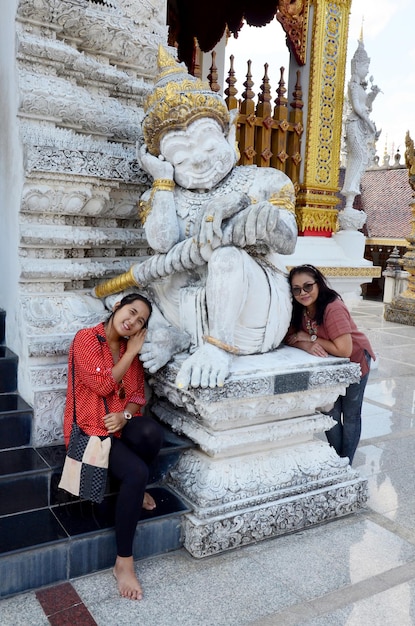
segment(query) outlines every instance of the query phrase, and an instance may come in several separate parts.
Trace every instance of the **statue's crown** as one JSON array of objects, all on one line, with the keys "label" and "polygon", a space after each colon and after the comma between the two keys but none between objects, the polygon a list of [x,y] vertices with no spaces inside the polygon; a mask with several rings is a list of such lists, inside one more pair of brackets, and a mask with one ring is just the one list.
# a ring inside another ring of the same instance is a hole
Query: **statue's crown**
[{"label": "statue's crown", "polygon": [[158,53],[158,65],[159,73],[156,79],[154,91],[147,98],[144,105],[145,115],[143,122],[143,135],[149,152],[157,157],[160,153],[160,142],[164,134],[170,130],[177,130],[186,128],[190,123],[202,117],[210,117],[216,120],[226,133],[229,127],[229,113],[222,96],[210,90],[208,83],[200,80],[190,75],[184,65],[178,63],[175,58],[160,45]]},{"label": "statue's crown", "polygon": [[360,38],[358,42],[358,46],[352,58],[351,64],[355,67],[365,63],[369,63],[370,59],[365,49],[364,43],[362,38]]}]

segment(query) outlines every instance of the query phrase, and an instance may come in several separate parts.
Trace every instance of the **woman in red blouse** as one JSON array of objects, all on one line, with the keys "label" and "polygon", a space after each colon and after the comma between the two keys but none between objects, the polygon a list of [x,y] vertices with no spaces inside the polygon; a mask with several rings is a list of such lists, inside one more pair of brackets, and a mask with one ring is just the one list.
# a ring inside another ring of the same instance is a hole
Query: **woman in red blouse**
[{"label": "woman in red blouse", "polygon": [[344,396],[340,395],[328,414],[336,421],[336,425],[326,433],[328,441],[335,449],[339,456],[348,457],[351,464],[361,436],[361,413],[364,392],[369,374],[370,362],[375,356],[368,338],[358,329],[340,295],[328,285],[324,276],[318,269],[311,265],[302,265],[291,269],[289,277],[293,299],[293,309],[291,325],[285,341],[288,345],[296,347],[316,356],[323,357],[330,355],[349,358],[353,362],[359,363],[361,368],[360,382],[349,385]]},{"label": "woman in red blouse", "polygon": [[[114,570],[120,594],[124,597],[138,600],[142,599],[142,590],[135,573],[132,551],[133,541],[142,506],[150,510],[156,506],[154,500],[145,490],[149,474],[149,465],[159,452],[163,438],[162,427],[151,418],[141,414],[145,401],[143,367],[138,357],[144,342],[147,323],[152,310],[151,303],[140,294],[130,294],[114,305],[113,312],[107,321],[94,327],[81,330],[77,333],[70,347],[69,357],[67,398],[64,419],[64,439],[68,446],[73,419],[74,394],[77,423],[87,434],[102,436],[114,435],[109,460],[109,471],[120,481],[120,489],[117,498],[115,520],[117,555]],[[74,392],[72,384],[72,363],[74,363]],[[103,407],[105,397],[109,412]]]}]

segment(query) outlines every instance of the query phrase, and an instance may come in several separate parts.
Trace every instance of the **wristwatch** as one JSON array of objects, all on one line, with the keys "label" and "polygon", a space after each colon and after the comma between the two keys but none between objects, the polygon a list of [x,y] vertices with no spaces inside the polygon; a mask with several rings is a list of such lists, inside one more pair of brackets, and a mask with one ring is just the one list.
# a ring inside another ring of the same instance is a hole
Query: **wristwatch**
[{"label": "wristwatch", "polygon": [[317,339],[318,338],[316,334],[314,334],[310,336],[310,340],[311,342],[315,342]]},{"label": "wristwatch", "polygon": [[124,416],[126,420],[131,420],[132,418],[132,414],[130,412],[126,411],[124,411]]}]

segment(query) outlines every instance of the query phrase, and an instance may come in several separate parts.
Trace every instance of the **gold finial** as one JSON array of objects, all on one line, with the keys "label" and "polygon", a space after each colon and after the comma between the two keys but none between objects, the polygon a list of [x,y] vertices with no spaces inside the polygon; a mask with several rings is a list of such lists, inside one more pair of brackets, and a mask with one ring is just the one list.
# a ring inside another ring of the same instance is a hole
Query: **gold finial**
[{"label": "gold finial", "polygon": [[159,75],[157,80],[160,80],[161,77],[165,77],[170,75],[179,74],[183,74],[184,69],[183,66],[180,66],[174,57],[160,44],[159,44],[157,61],[159,70]]},{"label": "gold finial", "polygon": [[364,20],[364,16],[362,16],[361,28],[360,32],[359,41],[363,43],[364,38],[363,37],[363,28]]}]

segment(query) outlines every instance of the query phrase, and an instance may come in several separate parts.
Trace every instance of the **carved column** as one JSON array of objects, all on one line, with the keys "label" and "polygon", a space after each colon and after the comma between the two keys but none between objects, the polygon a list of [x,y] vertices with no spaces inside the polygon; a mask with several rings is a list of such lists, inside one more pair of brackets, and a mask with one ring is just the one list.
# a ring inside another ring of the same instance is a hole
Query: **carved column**
[{"label": "carved column", "polygon": [[304,98],[306,102],[306,110],[304,114],[307,121],[303,160],[303,170],[296,210],[300,233],[329,237],[336,227],[337,213],[335,208],[339,201],[336,194],[339,190],[338,181],[342,123],[347,42],[351,0],[310,0],[309,5],[308,34],[309,45],[308,50],[309,57],[302,71],[303,92],[306,92],[308,83],[308,97]]}]

